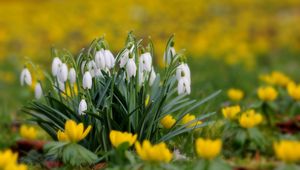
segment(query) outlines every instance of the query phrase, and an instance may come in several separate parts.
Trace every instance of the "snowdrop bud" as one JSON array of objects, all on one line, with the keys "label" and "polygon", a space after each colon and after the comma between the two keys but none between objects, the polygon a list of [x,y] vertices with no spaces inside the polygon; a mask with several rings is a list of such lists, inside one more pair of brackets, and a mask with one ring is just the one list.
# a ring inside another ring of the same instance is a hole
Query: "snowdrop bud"
[{"label": "snowdrop bud", "polygon": [[87,65],[88,70],[93,78],[94,76],[95,78],[98,69],[95,62],[92,60],[93,61],[89,61]]},{"label": "snowdrop bud", "polygon": [[123,52],[125,53],[121,56],[120,61],[120,68],[124,68],[127,63],[127,62],[129,58],[129,50],[127,49]]},{"label": "snowdrop bud", "polygon": [[90,73],[91,72],[86,71],[83,77],[83,83],[82,81],[83,85],[83,88],[86,89],[91,89],[92,85],[92,77]]},{"label": "snowdrop bud", "polygon": [[57,76],[61,63],[62,64],[61,60],[57,57],[55,57],[52,62],[52,72],[53,76]]},{"label": "snowdrop bud", "polygon": [[172,46],[171,46],[168,51],[164,53],[164,62],[167,63],[168,66],[171,62],[171,57],[174,57],[176,54],[175,48]]},{"label": "snowdrop bud", "polygon": [[79,104],[78,113],[80,115],[85,115],[85,113],[84,113],[87,109],[87,104],[85,100],[83,99],[82,99]]},{"label": "snowdrop bud", "polygon": [[81,68],[81,73],[84,74],[85,70],[86,61],[82,61],[80,68]]},{"label": "snowdrop bud", "polygon": [[151,71],[152,63],[152,58],[150,53],[148,52],[144,53],[143,53],[140,58],[140,62],[139,65],[142,69],[142,71],[146,71],[149,72]]},{"label": "snowdrop bud", "polygon": [[35,86],[35,97],[36,99],[40,99],[43,93],[42,90],[40,82],[39,84],[38,82]]},{"label": "snowdrop bud", "polygon": [[154,82],[154,81],[156,78],[156,74],[154,70],[154,69],[153,67],[150,74],[149,85],[152,86]]},{"label": "snowdrop bud", "polygon": [[139,85],[142,85],[144,83],[145,79],[144,71],[143,73],[139,68]]},{"label": "snowdrop bud", "polygon": [[67,81],[68,75],[68,68],[66,64],[64,63],[63,62],[59,68],[57,75],[59,81],[63,83],[66,81]]},{"label": "snowdrop bud", "polygon": [[71,68],[69,72],[69,79],[71,84],[74,84],[76,81],[76,72],[74,68]]},{"label": "snowdrop bud", "polygon": [[189,94],[191,93],[191,89],[189,80],[185,77],[181,78],[178,82],[178,93],[179,95],[184,94]]},{"label": "snowdrop bud", "polygon": [[21,73],[20,78],[20,82],[22,87],[25,83],[26,84],[30,86],[32,83],[32,78],[30,73],[28,69],[26,68],[24,68]]},{"label": "snowdrop bud", "polygon": [[126,64],[126,69],[128,78],[135,77],[136,76],[136,72],[137,70],[135,62],[133,58],[130,58],[128,61],[127,66]]},{"label": "snowdrop bud", "polygon": [[115,59],[112,53],[108,50],[104,50],[105,62],[105,66],[109,69],[113,68],[115,63]]},{"label": "snowdrop bud", "polygon": [[105,58],[104,51],[102,48],[101,50],[96,52],[95,57],[95,61],[98,68],[103,69],[104,69],[106,65],[105,62]]},{"label": "snowdrop bud", "polygon": [[55,86],[58,86],[58,89],[61,91],[65,91],[65,85],[62,81],[61,83],[59,80],[57,81],[58,83],[59,84],[55,83]]}]

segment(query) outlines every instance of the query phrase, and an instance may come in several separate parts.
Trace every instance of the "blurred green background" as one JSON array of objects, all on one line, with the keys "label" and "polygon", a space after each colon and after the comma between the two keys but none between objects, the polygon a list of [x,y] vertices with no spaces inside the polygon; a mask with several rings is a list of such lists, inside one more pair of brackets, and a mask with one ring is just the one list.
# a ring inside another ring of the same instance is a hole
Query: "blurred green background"
[{"label": "blurred green background", "polygon": [[[217,89],[225,90],[231,87],[242,88],[248,96],[253,94],[258,83],[258,75],[273,70],[283,71],[293,78],[299,81],[300,27],[300,0],[294,0],[213,0],[209,1],[201,0],[123,0],[97,1],[87,0],[83,1],[79,0],[29,0],[25,1],[17,0],[0,0],[0,112],[2,119],[1,126],[9,126],[10,119],[15,119],[19,109],[26,100],[33,98],[33,89],[22,89],[19,83],[19,74],[24,62],[32,61],[39,65],[38,69],[32,72],[34,80],[41,68],[50,71],[51,58],[50,53],[50,48],[66,49],[75,55],[96,37],[105,36],[114,54],[118,52],[124,44],[128,32],[132,30],[138,38],[151,38],[155,45],[156,63],[161,66],[164,47],[169,36],[175,34],[175,46],[176,50],[185,49],[192,72],[192,96],[197,98]],[[214,102],[218,104],[225,99],[225,92]],[[2,130],[1,135],[6,133]]]}]

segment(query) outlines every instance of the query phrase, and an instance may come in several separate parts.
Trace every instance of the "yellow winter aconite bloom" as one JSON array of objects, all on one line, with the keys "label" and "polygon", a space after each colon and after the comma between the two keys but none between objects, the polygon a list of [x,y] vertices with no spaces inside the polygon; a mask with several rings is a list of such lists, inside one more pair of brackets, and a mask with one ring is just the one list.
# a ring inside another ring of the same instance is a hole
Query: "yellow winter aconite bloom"
[{"label": "yellow winter aconite bloom", "polygon": [[63,92],[61,93],[64,98],[66,98],[68,96],[69,97],[73,95],[78,95],[78,89],[76,84],[74,84],[74,86],[67,85],[65,92]]},{"label": "yellow winter aconite bloom", "polygon": [[287,87],[287,89],[289,96],[293,98],[295,100],[300,100],[300,85],[296,85],[296,84],[292,82],[293,83],[289,83]]},{"label": "yellow winter aconite bloom", "polygon": [[27,170],[27,166],[23,164],[18,164],[17,161],[18,156],[17,153],[14,153],[10,150],[6,150],[4,151],[0,151],[0,169],[3,170]]},{"label": "yellow winter aconite bloom", "polygon": [[258,96],[260,100],[265,101],[273,101],[277,98],[278,94],[276,90],[272,87],[270,86],[266,86],[268,87],[262,87],[258,88],[257,93]]},{"label": "yellow winter aconite bloom", "polygon": [[219,139],[213,140],[209,139],[197,138],[195,144],[196,152],[199,157],[206,159],[213,159],[220,154],[222,147],[222,141]]},{"label": "yellow winter aconite bloom", "polygon": [[246,111],[242,113],[241,117],[239,118],[239,122],[240,126],[242,126],[244,128],[251,128],[261,123],[263,119],[261,114],[257,113],[253,110],[252,109],[247,111]]},{"label": "yellow winter aconite bloom", "polygon": [[22,125],[20,128],[20,133],[21,137],[25,139],[32,140],[36,139],[37,134],[37,130],[33,127],[25,126],[27,125]]},{"label": "yellow winter aconite bloom", "polygon": [[241,110],[240,106],[238,105],[234,106],[233,106],[222,108],[222,113],[225,118],[230,119],[235,119],[237,115]]},{"label": "yellow winter aconite bloom", "polygon": [[170,115],[167,115],[161,119],[160,122],[163,126],[164,128],[169,129],[175,124],[176,120]]},{"label": "yellow winter aconite bloom", "polygon": [[[195,115],[187,114],[182,118],[182,123],[184,124],[188,124],[190,122],[195,120],[196,119]],[[201,122],[203,121],[196,121],[198,122],[191,123],[191,124],[186,127],[190,128],[194,127],[203,123]]]},{"label": "yellow winter aconite bloom", "polygon": [[270,74],[265,74],[260,76],[260,79],[265,82],[269,84],[282,86],[284,87],[288,85],[291,81],[291,80],[288,76],[281,72],[277,71],[274,71]]},{"label": "yellow winter aconite bloom", "polygon": [[298,141],[286,140],[282,140],[278,142],[275,142],[273,145],[273,146],[275,153],[278,159],[282,160],[283,161],[291,163],[291,162],[295,162],[300,161],[300,142]]},{"label": "yellow winter aconite bloom", "polygon": [[57,137],[59,141],[70,142],[77,142],[83,139],[87,136],[91,129],[92,128],[90,124],[84,131],[84,127],[83,123],[79,123],[77,126],[77,123],[75,121],[71,120],[67,120],[65,124],[65,128],[63,133],[60,129],[57,133]]},{"label": "yellow winter aconite bloom", "polygon": [[135,146],[137,153],[141,159],[145,161],[156,162],[163,162],[167,163],[171,161],[173,155],[167,147],[165,143],[161,143],[154,145],[151,144],[150,141],[146,140],[144,140],[141,146],[139,142],[135,142]]},{"label": "yellow winter aconite bloom", "polygon": [[243,99],[244,95],[244,92],[243,91],[239,89],[232,88],[228,90],[227,93],[228,98],[233,101],[241,101],[239,100]]},{"label": "yellow winter aconite bloom", "polygon": [[126,142],[128,142],[129,146],[132,146],[136,140],[137,138],[137,134],[133,135],[133,134],[126,132],[124,132],[113,130],[110,133],[109,138],[110,136],[110,140],[113,146],[117,148],[120,145]]}]

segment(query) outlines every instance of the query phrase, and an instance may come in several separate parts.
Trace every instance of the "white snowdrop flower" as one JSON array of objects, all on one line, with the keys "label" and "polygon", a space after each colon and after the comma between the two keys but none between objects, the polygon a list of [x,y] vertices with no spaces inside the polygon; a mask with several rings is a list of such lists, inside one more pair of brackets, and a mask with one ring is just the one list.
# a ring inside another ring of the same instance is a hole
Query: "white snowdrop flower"
[{"label": "white snowdrop flower", "polygon": [[140,62],[139,65],[142,69],[142,71],[145,71],[150,72],[152,67],[152,58],[150,53],[148,52],[144,53],[143,53],[140,58]]},{"label": "white snowdrop flower", "polygon": [[178,81],[178,93],[179,95],[184,94],[190,94],[191,90],[190,84],[189,80],[185,77],[184,77],[179,80]]},{"label": "white snowdrop flower", "polygon": [[145,80],[145,76],[144,72],[142,72],[139,68],[139,85],[142,85],[143,84]]},{"label": "white snowdrop flower", "polygon": [[35,97],[36,99],[40,99],[43,93],[42,90],[41,84],[39,83],[38,82],[35,86]]},{"label": "white snowdrop flower", "polygon": [[94,77],[95,77],[97,73],[98,69],[95,62],[92,60],[88,62],[87,66],[88,70],[93,78]]},{"label": "white snowdrop flower", "polygon": [[71,68],[69,71],[69,80],[71,84],[74,84],[76,81],[76,72],[74,68]]},{"label": "white snowdrop flower", "polygon": [[156,78],[156,74],[154,69],[153,67],[150,74],[149,85],[152,86],[154,82],[154,81]]},{"label": "white snowdrop flower", "polygon": [[104,50],[102,49],[98,51],[97,51],[95,55],[95,61],[98,68],[103,69],[104,69],[106,65],[105,60]]},{"label": "white snowdrop flower", "polygon": [[32,79],[31,74],[27,68],[24,68],[21,73],[20,78],[20,82],[22,87],[24,84],[27,84],[29,87],[32,83]]},{"label": "white snowdrop flower", "polygon": [[178,81],[182,78],[184,77],[187,78],[190,83],[191,83],[191,75],[190,70],[187,64],[183,63],[179,65],[176,70],[176,77]]},{"label": "white snowdrop flower", "polygon": [[57,76],[60,66],[61,66],[62,62],[58,57],[55,57],[52,62],[52,72],[53,76]]},{"label": "white snowdrop flower", "polygon": [[120,68],[124,68],[128,61],[129,57],[129,53],[130,53],[128,49],[127,49],[123,52],[125,53],[121,56],[120,61]]},{"label": "white snowdrop flower", "polygon": [[67,81],[68,77],[68,68],[66,64],[64,63],[62,63],[58,70],[57,77],[59,81],[64,83],[65,82]]},{"label": "white snowdrop flower", "polygon": [[59,79],[56,83],[55,81],[55,86],[58,87],[59,90],[64,92],[65,90],[65,84],[62,82],[60,82]]},{"label": "white snowdrop flower", "polygon": [[78,113],[80,115],[85,115],[85,113],[84,113],[87,109],[87,104],[85,100],[86,99],[82,99],[79,104]]},{"label": "white snowdrop flower", "polygon": [[133,58],[130,58],[127,63],[126,67],[127,77],[129,78],[134,77],[136,76],[136,72],[137,70],[135,62]]},{"label": "white snowdrop flower", "polygon": [[104,50],[105,62],[105,66],[109,69],[113,68],[115,64],[115,59],[112,53],[110,53],[112,52],[108,50]]},{"label": "white snowdrop flower", "polygon": [[173,153],[174,157],[174,160],[187,160],[188,159],[185,155],[181,154],[179,150],[177,149],[175,149]]},{"label": "white snowdrop flower", "polygon": [[84,90],[85,89],[91,89],[92,85],[92,77],[90,73],[91,72],[86,71],[83,77],[83,82],[82,82]]}]

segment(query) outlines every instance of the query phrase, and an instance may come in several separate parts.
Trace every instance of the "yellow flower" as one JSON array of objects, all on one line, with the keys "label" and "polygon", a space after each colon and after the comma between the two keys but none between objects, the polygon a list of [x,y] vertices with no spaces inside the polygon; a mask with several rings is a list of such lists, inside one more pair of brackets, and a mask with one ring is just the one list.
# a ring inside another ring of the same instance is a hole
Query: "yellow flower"
[{"label": "yellow flower", "polygon": [[73,95],[78,95],[78,89],[76,84],[74,84],[74,86],[67,85],[66,87],[66,91],[65,92],[61,92],[62,95],[65,99],[67,96],[70,97]]},{"label": "yellow flower", "polygon": [[[190,122],[195,120],[197,118],[193,115],[187,114],[182,118],[182,123],[184,124],[188,124]],[[190,128],[194,127],[198,125],[202,124],[202,121],[197,121],[193,123],[192,123],[186,127]]]},{"label": "yellow flower", "polygon": [[263,119],[261,114],[257,113],[254,113],[256,112],[252,109],[242,113],[241,117],[239,119],[240,126],[242,126],[244,128],[251,128],[261,123]]},{"label": "yellow flower", "polygon": [[292,82],[293,83],[289,83],[287,87],[287,89],[289,96],[293,98],[295,100],[300,100],[300,85],[296,85],[296,84]]},{"label": "yellow flower", "polygon": [[278,159],[279,159],[286,162],[296,162],[300,160],[300,142],[298,141],[284,140],[280,140],[282,141],[276,142],[273,145],[273,146],[275,153]]},{"label": "yellow flower", "polygon": [[244,97],[244,93],[243,91],[239,89],[232,88],[227,91],[227,96],[228,96],[230,100],[235,101],[239,101]]},{"label": "yellow flower", "polygon": [[14,153],[10,150],[6,150],[4,151],[0,151],[0,169],[7,170],[27,170],[27,166],[23,164],[18,164],[17,162],[18,154],[16,153]]},{"label": "yellow flower", "polygon": [[148,140],[144,140],[141,147],[140,143],[137,141],[135,144],[135,146],[137,153],[141,159],[145,161],[158,162],[163,162],[167,163],[171,160],[173,155],[167,147],[165,143],[162,143],[164,142],[155,145],[151,145],[151,144]]},{"label": "yellow flower", "polygon": [[241,110],[239,105],[235,105],[237,106],[234,106],[222,108],[222,113],[225,118],[230,119],[235,119],[237,115]]},{"label": "yellow flower", "polygon": [[170,115],[167,115],[161,119],[160,122],[163,126],[164,128],[169,129],[175,124],[176,120]]},{"label": "yellow flower", "polygon": [[219,139],[213,140],[209,139],[197,138],[195,144],[196,152],[199,157],[206,159],[213,159],[220,154],[222,147],[222,141]]},{"label": "yellow flower", "polygon": [[268,75],[262,75],[261,74],[260,79],[263,81],[269,84],[282,86],[284,87],[288,85],[291,81],[291,79],[287,76],[281,72],[277,71],[273,71],[270,75],[266,74]]},{"label": "yellow flower", "polygon": [[273,87],[269,86],[265,87],[260,87],[257,91],[258,96],[260,100],[265,101],[274,101],[277,97],[278,93],[277,92]]},{"label": "yellow flower", "polygon": [[145,101],[145,106],[148,106],[150,100],[150,96],[148,95],[147,94]]},{"label": "yellow flower", "polygon": [[130,133],[126,132],[122,132],[114,130],[112,130],[109,135],[110,139],[111,142],[114,147],[117,147],[123,143],[128,142],[129,146],[132,146],[134,142],[135,142],[137,138],[137,134],[134,135]]},{"label": "yellow flower", "polygon": [[91,129],[91,125],[89,125],[84,131],[84,127],[83,123],[79,123],[77,126],[77,123],[75,121],[71,120],[67,120],[65,124],[65,129],[63,133],[60,129],[57,133],[57,137],[59,141],[72,142],[77,142],[85,138],[90,131]]},{"label": "yellow flower", "polygon": [[36,129],[34,127],[30,127],[25,125],[22,125],[20,128],[20,133],[21,137],[25,139],[32,140],[36,139],[37,133]]}]

